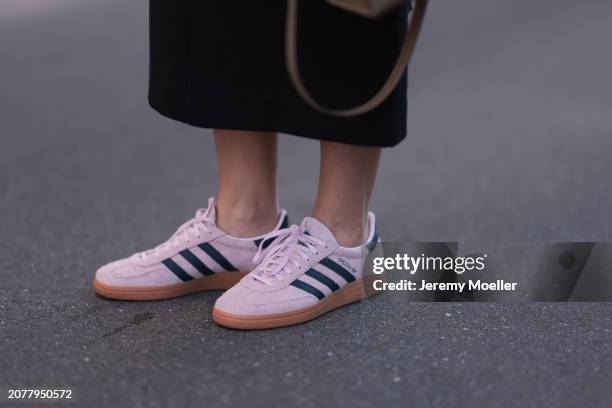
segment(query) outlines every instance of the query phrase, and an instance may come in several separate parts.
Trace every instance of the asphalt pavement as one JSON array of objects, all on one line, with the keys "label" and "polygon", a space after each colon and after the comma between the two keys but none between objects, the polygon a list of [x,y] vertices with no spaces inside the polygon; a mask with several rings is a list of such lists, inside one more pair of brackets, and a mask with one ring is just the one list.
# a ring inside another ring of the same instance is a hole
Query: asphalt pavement
[{"label": "asphalt pavement", "polygon": [[[77,406],[356,406],[518,406],[600,407],[612,405],[612,305],[608,303],[396,303],[381,297],[333,312],[309,324],[279,330],[244,332],[222,329],[212,322],[210,312],[218,293],[205,293],[165,302],[128,303],[98,299],[89,287],[99,265],[162,242],[215,191],[215,162],[211,133],[163,118],[147,107],[147,1],[72,2],[36,13],[23,11],[0,19],[0,388],[47,387],[73,389]],[[472,240],[491,242],[612,241],[612,48],[612,3],[604,0],[466,0],[459,2],[433,2],[410,76],[408,137],[400,146],[385,152],[373,205],[381,233],[387,240],[438,241]],[[282,136],[280,166],[281,202],[295,220],[310,213],[316,188],[316,143],[292,136]]]}]

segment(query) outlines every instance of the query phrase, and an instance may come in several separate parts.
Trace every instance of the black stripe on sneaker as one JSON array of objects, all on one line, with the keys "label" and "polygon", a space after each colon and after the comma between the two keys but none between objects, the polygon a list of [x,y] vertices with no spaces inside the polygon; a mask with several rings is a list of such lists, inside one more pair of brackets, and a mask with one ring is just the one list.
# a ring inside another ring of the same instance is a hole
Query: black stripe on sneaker
[{"label": "black stripe on sneaker", "polygon": [[336,273],[349,283],[355,280],[355,277],[348,271],[343,267],[337,263],[328,258],[324,258],[319,263],[323,265]]},{"label": "black stripe on sneaker", "polygon": [[288,215],[285,214],[285,215],[279,229],[283,229],[288,227],[289,226],[289,222]]},{"label": "black stripe on sneaker", "polygon": [[370,251],[372,251],[375,246],[377,245],[379,238],[378,234],[375,232],[374,232],[372,240],[371,240],[365,244],[365,247]]},{"label": "black stripe on sneaker", "polygon": [[203,243],[198,246],[204,251],[216,262],[224,269],[229,272],[233,272],[238,270],[224,257],[224,256],[209,243]]},{"label": "black stripe on sneaker", "polygon": [[194,254],[188,249],[186,249],[182,251],[181,250],[180,255],[184,258],[195,268],[203,275],[212,275],[215,273],[210,269]]},{"label": "black stripe on sneaker", "polygon": [[193,280],[193,277],[190,275],[171,259],[169,258],[161,262],[180,279],[183,281],[188,281]]},{"label": "black stripe on sneaker", "polygon": [[[273,238],[269,238],[264,241],[262,248],[265,249],[274,241],[276,237],[271,237]],[[258,248],[263,239],[257,239],[253,241]]]},{"label": "black stripe on sneaker", "polygon": [[291,285],[304,291],[318,298],[318,300],[322,300],[325,296],[323,292],[322,292],[316,288],[304,282],[299,280],[295,280],[295,281],[291,283]]},{"label": "black stripe on sneaker", "polygon": [[325,285],[331,290],[334,291],[340,289],[339,285],[331,279],[326,276],[320,272],[316,270],[311,268],[305,274]]},{"label": "black stripe on sneaker", "polygon": [[[288,227],[289,225],[289,220],[287,215],[285,214],[281,223],[281,224],[278,229],[283,229]],[[263,249],[267,249],[268,246],[274,241],[276,237],[272,237],[274,238],[268,238],[264,243],[262,247]],[[253,242],[258,248],[263,239],[255,239]]]}]

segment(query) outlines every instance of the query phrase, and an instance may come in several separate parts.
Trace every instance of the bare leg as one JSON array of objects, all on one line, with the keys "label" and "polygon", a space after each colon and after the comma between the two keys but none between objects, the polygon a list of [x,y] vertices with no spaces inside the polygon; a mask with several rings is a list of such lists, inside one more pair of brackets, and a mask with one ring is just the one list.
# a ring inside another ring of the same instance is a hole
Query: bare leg
[{"label": "bare leg", "polygon": [[219,189],[217,197],[217,223],[220,228],[231,235],[239,237],[248,237],[260,235],[273,229],[277,221],[278,210],[276,170],[277,166],[277,134],[269,132],[261,132],[226,130],[214,129],[217,156],[219,177]]},{"label": "bare leg", "polygon": [[342,246],[355,246],[363,242],[367,233],[367,217],[369,202],[375,182],[381,150],[380,148],[349,145],[329,142],[321,142],[321,156],[319,188],[313,216],[329,227]]}]

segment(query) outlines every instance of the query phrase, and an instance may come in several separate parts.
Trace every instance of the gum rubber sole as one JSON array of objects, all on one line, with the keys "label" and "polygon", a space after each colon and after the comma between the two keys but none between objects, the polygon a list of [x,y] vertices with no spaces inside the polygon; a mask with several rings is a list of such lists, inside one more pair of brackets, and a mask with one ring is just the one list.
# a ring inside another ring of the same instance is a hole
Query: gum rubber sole
[{"label": "gum rubber sole", "polygon": [[250,330],[267,329],[294,325],[304,323],[343,306],[363,300],[379,293],[371,289],[373,279],[367,279],[367,285],[364,285],[364,280],[363,279],[348,284],[341,289],[329,295],[324,299],[314,305],[294,311],[275,314],[261,315],[256,316],[250,315],[240,315],[224,312],[216,308],[213,309],[213,319],[217,324],[234,329]]},{"label": "gum rubber sole", "polygon": [[202,291],[217,290],[224,290],[228,289],[237,283],[237,282],[249,272],[223,272],[221,273],[207,276],[186,282],[169,285],[153,287],[142,287],[114,286],[105,284],[97,280],[93,281],[93,289],[99,295],[106,298],[120,300],[131,300],[135,301],[144,300],[161,300],[174,298]]}]

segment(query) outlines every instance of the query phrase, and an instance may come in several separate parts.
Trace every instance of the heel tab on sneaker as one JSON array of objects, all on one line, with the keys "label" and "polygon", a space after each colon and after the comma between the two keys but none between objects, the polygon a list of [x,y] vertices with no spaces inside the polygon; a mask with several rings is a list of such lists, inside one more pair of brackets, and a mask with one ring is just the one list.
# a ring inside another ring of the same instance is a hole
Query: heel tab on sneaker
[{"label": "heel tab on sneaker", "polygon": [[274,229],[283,229],[289,227],[289,218],[286,210],[285,209],[281,209],[279,215],[279,219],[277,225]]},{"label": "heel tab on sneaker", "polygon": [[372,250],[373,248],[379,240],[379,237],[376,228],[376,218],[374,212],[368,212],[368,237],[365,242],[364,246],[369,250]]}]

